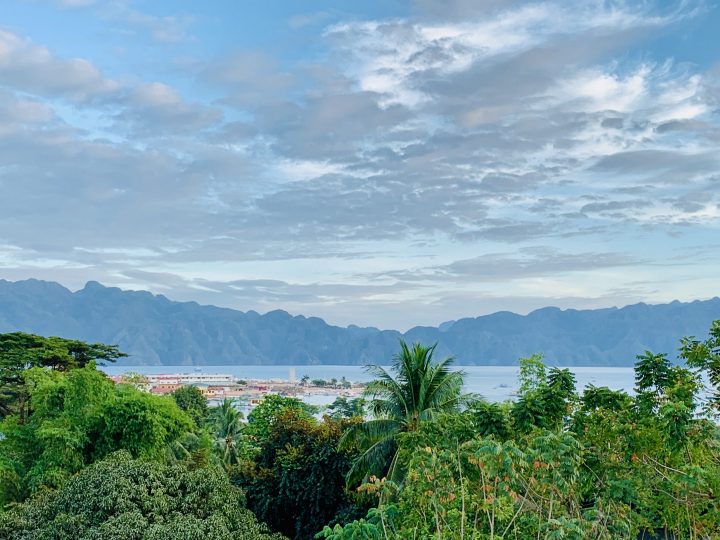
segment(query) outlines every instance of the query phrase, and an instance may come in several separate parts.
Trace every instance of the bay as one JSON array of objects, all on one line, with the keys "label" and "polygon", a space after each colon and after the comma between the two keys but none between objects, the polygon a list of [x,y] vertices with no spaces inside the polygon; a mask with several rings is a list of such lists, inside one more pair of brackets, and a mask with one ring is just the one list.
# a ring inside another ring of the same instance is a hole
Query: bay
[{"label": "bay", "polygon": [[[239,379],[272,380],[298,380],[305,375],[313,379],[329,380],[334,378],[339,380],[343,377],[352,382],[368,382],[371,378],[363,366],[335,365],[292,366],[273,365],[269,366],[246,365],[196,366],[132,366],[110,365],[99,368],[109,375],[118,375],[128,372],[133,372],[148,375],[152,374],[189,373],[218,374],[230,374]],[[465,391],[478,394],[489,401],[496,402],[513,399],[518,386],[517,377],[519,368],[515,366],[463,366],[457,368],[465,373]],[[578,392],[587,385],[606,386],[614,390],[624,390],[632,394],[634,385],[634,369],[627,367],[569,367],[576,377]],[[335,394],[328,391],[328,395],[309,396],[308,401],[320,405],[332,402],[336,398]]]}]

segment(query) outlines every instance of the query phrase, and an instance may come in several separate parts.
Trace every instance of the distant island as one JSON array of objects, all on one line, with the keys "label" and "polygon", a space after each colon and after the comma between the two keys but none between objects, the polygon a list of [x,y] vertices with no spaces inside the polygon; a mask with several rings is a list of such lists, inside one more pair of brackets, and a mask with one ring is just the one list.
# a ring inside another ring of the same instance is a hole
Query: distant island
[{"label": "distant island", "polygon": [[201,305],[194,302],[177,302],[143,291],[126,291],[89,281],[81,291],[73,292],[57,283],[31,279],[15,282],[0,280],[0,332],[21,331],[115,344],[131,355],[120,362],[125,365],[287,365],[387,363],[397,349],[399,339],[438,344],[436,356],[454,356],[459,365],[513,365],[519,359],[540,351],[549,365],[633,366],[636,355],[646,350],[669,352],[672,359],[680,337],[691,335],[704,338],[710,323],[720,317],[720,299],[652,305],[642,303],[619,308],[584,310],[544,308],[525,315],[503,312],[441,324],[437,327],[415,327],[404,333],[370,327],[341,327],[330,325],[318,317],[293,316],[280,310],[262,314]]}]

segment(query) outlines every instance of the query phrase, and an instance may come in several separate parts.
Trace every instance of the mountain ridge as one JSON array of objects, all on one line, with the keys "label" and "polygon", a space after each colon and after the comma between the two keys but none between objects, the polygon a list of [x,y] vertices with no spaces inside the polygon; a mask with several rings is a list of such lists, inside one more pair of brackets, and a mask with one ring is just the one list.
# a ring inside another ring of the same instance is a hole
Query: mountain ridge
[{"label": "mountain ridge", "polygon": [[122,361],[128,365],[327,364],[348,364],[387,363],[396,351],[399,338],[438,344],[437,355],[453,355],[461,365],[512,365],[521,357],[538,352],[552,365],[632,366],[636,355],[647,349],[667,353],[674,359],[680,337],[688,335],[704,337],[712,321],[720,318],[720,298],[663,304],[643,303],[591,310],[565,309],[549,306],[521,315],[507,311],[444,322],[437,326],[416,326],[405,332],[352,325],[342,327],[329,324],[317,317],[290,314],[278,309],[264,314],[190,302],[179,302],[145,291],[128,291],[91,281],[75,293],[55,282],[32,279],[12,282],[0,279],[0,332],[21,331],[117,344],[132,356]]}]

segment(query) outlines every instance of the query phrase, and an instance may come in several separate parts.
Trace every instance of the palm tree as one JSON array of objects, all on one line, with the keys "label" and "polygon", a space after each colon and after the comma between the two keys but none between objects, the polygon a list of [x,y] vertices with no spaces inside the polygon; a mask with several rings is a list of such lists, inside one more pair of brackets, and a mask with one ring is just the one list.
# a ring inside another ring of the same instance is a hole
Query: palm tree
[{"label": "palm tree", "polygon": [[219,406],[211,410],[210,415],[210,419],[212,431],[214,438],[214,446],[217,454],[225,467],[229,467],[238,463],[239,459],[238,452],[238,443],[243,425],[243,414],[236,407],[236,400],[225,398]]},{"label": "palm tree", "polygon": [[434,364],[432,359],[437,343],[429,348],[415,342],[411,347],[401,340],[399,353],[394,356],[391,373],[377,365],[368,366],[367,371],[376,378],[367,385],[365,392],[370,398],[370,409],[374,418],[368,421],[351,426],[344,434],[340,442],[342,448],[356,447],[361,453],[349,472],[347,477],[348,485],[353,485],[371,475],[379,477],[385,475],[396,482],[402,478],[402,467],[399,463],[396,438],[399,433],[417,431],[423,422],[433,421],[439,413],[455,411],[472,399],[470,394],[461,394],[464,372],[449,370],[454,359],[448,358]]}]

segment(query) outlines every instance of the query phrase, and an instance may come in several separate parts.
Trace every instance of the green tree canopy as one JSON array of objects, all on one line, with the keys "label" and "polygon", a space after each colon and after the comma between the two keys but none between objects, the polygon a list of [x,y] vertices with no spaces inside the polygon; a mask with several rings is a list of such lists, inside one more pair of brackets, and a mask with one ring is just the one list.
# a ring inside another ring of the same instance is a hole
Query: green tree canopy
[{"label": "green tree canopy", "polygon": [[707,409],[716,415],[720,415],[720,320],[713,323],[710,329],[709,336],[705,341],[699,341],[693,337],[689,337],[682,340],[680,352],[681,356],[686,362],[689,367],[694,368],[706,375],[710,384],[710,399]]},{"label": "green tree canopy", "polygon": [[333,419],[352,418],[356,417],[363,418],[365,414],[366,401],[363,397],[359,397],[350,399],[344,396],[338,396],[327,408],[328,415]]},{"label": "green tree canopy", "polygon": [[240,470],[234,477],[246,492],[249,506],[261,520],[269,524],[272,529],[296,540],[311,540],[327,523],[351,520],[364,514],[368,507],[356,505],[355,498],[345,491],[345,476],[351,466],[354,455],[351,451],[339,450],[338,444],[342,431],[351,421],[346,420],[336,421],[326,417],[321,423],[296,408],[288,408],[279,414],[271,426],[268,437],[260,442],[259,451],[252,466]]},{"label": "green tree canopy", "polygon": [[0,538],[11,540],[69,539],[138,540],[178,540],[199,539],[228,540],[283,540],[281,535],[269,533],[245,507],[242,491],[231,485],[222,470],[214,468],[192,470],[176,465],[169,466],[154,462],[132,460],[128,453],[120,452],[85,469],[69,481],[59,491],[42,493],[0,515]]},{"label": "green tree canopy", "polygon": [[191,385],[185,385],[173,392],[172,397],[180,408],[188,414],[198,427],[203,426],[207,420],[208,414],[208,409],[207,400],[200,390],[196,387]]},{"label": "green tree canopy", "polygon": [[282,396],[275,394],[268,394],[263,399],[248,415],[248,425],[246,433],[260,440],[264,440],[269,436],[271,427],[276,420],[285,410],[290,409],[301,411],[301,413],[309,417],[317,412],[316,408],[301,401],[295,398]]},{"label": "green tree canopy", "polygon": [[92,344],[77,340],[73,340],[56,337],[46,337],[20,332],[0,334],[0,418],[15,413],[19,414],[21,422],[29,415],[28,405],[28,393],[25,385],[24,372],[32,367],[43,367],[61,371],[84,367],[89,363],[113,362],[126,355],[118,350],[116,346],[96,343]]},{"label": "green tree canopy", "polygon": [[[32,409],[30,416],[23,420],[17,415],[8,416],[0,424],[3,437],[0,441],[0,504],[20,500],[43,487],[60,487],[74,474],[90,463],[120,449],[127,450],[132,456],[164,460],[174,456],[176,444],[188,443],[187,435],[197,429],[189,417],[179,409],[172,398],[155,396],[124,385],[117,386],[91,364],[62,373],[44,368],[33,368],[25,371],[24,379]],[[196,444],[188,460],[201,463],[209,445]]]}]

